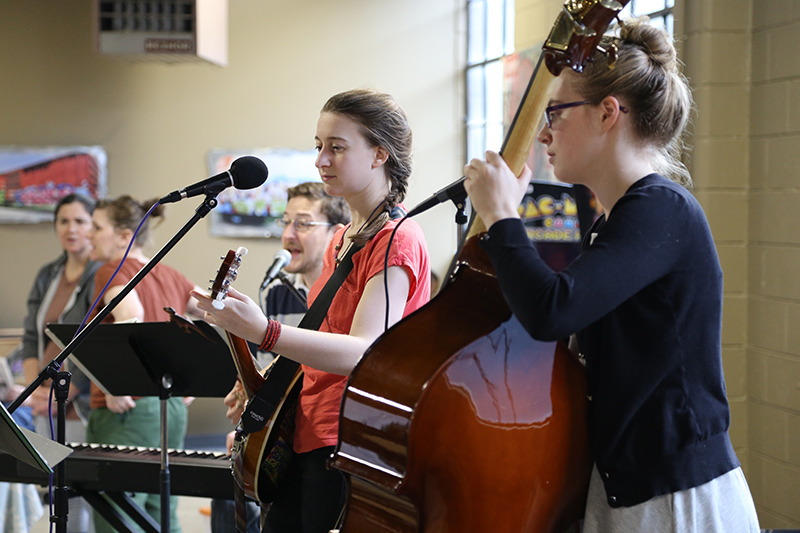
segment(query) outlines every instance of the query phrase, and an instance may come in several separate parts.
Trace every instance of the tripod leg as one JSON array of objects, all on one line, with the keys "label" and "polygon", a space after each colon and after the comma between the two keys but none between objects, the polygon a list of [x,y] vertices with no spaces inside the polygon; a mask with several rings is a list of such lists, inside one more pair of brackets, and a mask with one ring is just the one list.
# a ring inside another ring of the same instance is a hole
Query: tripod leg
[{"label": "tripod leg", "polygon": [[161,531],[166,533],[170,532],[171,497],[170,499],[170,478],[168,448],[168,401],[170,397],[170,390],[172,383],[171,377],[167,374],[162,379],[160,398],[161,420],[161,462],[160,485],[161,511]]}]

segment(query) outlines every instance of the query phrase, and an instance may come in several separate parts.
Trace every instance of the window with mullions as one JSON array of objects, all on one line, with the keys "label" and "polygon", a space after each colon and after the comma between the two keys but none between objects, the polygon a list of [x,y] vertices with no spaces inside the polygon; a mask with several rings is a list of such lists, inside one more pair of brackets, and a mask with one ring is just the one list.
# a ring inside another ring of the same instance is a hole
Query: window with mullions
[{"label": "window with mullions", "polygon": [[628,18],[632,16],[641,16],[645,15],[649,16],[651,24],[655,26],[664,27],[670,35],[674,34],[673,21],[673,14],[674,0],[631,0],[620,13],[619,18],[621,19]]},{"label": "window with mullions", "polygon": [[487,149],[499,150],[503,140],[503,98],[504,86],[502,57],[513,52],[514,46],[514,0],[467,0],[468,26],[466,82],[466,120],[467,160],[476,157],[482,157]]}]

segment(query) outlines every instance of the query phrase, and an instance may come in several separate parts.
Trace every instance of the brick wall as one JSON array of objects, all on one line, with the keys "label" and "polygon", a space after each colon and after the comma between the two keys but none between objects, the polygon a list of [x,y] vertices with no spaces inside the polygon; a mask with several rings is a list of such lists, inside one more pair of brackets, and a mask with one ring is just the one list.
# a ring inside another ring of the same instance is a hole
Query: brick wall
[{"label": "brick wall", "polygon": [[732,421],[730,431],[733,444],[747,474],[748,469],[748,401],[747,396],[748,268],[749,173],[750,33],[750,0],[688,2],[675,8],[675,34],[680,43],[681,58],[685,65],[684,72],[693,87],[696,109],[694,114],[687,162],[695,183],[694,193],[705,209],[716,243],[724,275],[725,288],[724,292],[722,354]]},{"label": "brick wall", "polygon": [[750,130],[748,253],[748,309],[747,370],[749,477],[763,527],[800,527],[800,230],[800,63],[800,2],[788,0],[752,0]]}]

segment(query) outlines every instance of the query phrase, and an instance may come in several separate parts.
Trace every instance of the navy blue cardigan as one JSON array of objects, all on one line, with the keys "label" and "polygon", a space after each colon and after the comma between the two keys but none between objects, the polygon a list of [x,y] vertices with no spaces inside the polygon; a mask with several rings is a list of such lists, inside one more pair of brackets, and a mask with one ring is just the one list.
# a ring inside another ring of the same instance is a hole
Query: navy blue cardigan
[{"label": "navy blue cardigan", "polygon": [[480,243],[491,259],[505,297],[516,316],[534,338],[545,341],[563,339],[576,332],[581,354],[585,357],[590,400],[589,421],[592,450],[612,507],[636,505],[653,497],[701,485],[739,466],[727,433],[730,420],[721,361],[722,273],[709,227],[701,206],[686,189],[655,173],[637,181],[615,205],[609,218],[600,217],[585,237],[580,257],[559,274],[545,264],[528,240],[521,220],[508,219],[495,222]]}]

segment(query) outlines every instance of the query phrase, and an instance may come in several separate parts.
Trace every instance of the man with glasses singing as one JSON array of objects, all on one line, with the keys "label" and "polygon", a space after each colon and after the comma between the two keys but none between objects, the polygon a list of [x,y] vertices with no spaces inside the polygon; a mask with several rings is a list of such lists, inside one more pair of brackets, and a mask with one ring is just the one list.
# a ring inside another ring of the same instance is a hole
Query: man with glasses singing
[{"label": "man with glasses singing", "polygon": [[[291,262],[283,269],[288,273],[283,281],[280,276],[267,285],[264,309],[267,316],[288,325],[297,326],[307,310],[306,304],[297,295],[305,298],[309,289],[321,274],[323,255],[329,243],[338,229],[350,222],[350,211],[344,199],[326,194],[322,182],[305,182],[289,189],[286,209],[278,224],[283,230],[281,239],[283,248],[291,253]],[[211,533],[235,532],[235,509],[232,501],[214,499],[211,506]],[[247,533],[260,532],[258,507],[249,502]],[[239,381],[225,399],[225,404],[231,413],[243,396]],[[273,354],[258,354],[259,363],[263,366],[273,359]],[[227,450],[231,448],[233,437],[233,431],[228,435]],[[235,425],[238,419],[231,422]]]},{"label": "man with glasses singing", "polygon": [[[328,244],[338,229],[350,222],[350,211],[343,198],[330,196],[324,192],[324,185],[320,182],[306,182],[289,189],[287,206],[282,218],[278,221],[278,225],[283,228],[282,239],[283,248],[291,253],[291,261],[284,269],[295,286],[304,296],[321,274],[323,256]],[[296,305],[288,304],[291,309],[285,309],[284,302],[291,298],[297,300],[279,279],[269,285],[265,305],[267,315],[287,325],[296,325],[306,310],[304,306],[298,311]],[[299,313],[301,315],[287,320],[286,313]]]}]

